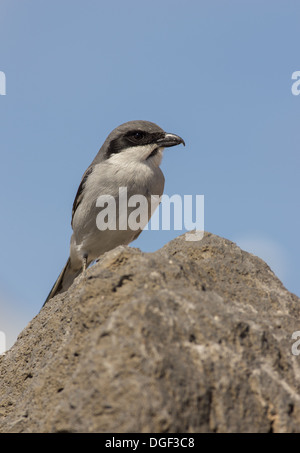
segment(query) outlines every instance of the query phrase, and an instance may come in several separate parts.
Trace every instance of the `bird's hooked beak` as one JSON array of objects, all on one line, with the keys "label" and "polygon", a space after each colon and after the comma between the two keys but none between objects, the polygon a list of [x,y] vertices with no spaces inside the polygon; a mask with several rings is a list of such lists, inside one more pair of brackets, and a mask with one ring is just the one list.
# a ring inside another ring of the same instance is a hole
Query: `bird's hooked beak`
[{"label": "bird's hooked beak", "polygon": [[156,142],[159,147],[170,147],[182,144],[185,146],[185,143],[183,139],[177,135],[169,133],[165,133],[165,136],[157,140],[157,142]]}]

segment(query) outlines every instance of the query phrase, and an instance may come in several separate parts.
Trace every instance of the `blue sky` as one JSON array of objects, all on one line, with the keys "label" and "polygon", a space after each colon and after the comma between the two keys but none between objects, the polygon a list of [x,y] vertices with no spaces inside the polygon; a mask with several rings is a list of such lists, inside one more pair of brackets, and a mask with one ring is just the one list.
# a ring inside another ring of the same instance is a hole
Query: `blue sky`
[{"label": "blue sky", "polygon": [[[205,229],[235,242],[266,260],[290,291],[300,295],[299,261],[300,251],[299,175],[300,97],[292,94],[292,72],[300,70],[299,43],[300,1],[179,0],[141,1],[64,0],[47,2],[35,0],[0,0],[0,70],[6,74],[6,96],[0,96],[1,205],[0,330],[6,333],[8,347],[12,344],[17,335],[38,312],[68,256],[69,249],[71,208],[81,176],[112,129],[125,121],[136,119],[150,120],[185,139],[187,145],[166,150],[162,166],[166,179],[165,194],[205,194]],[[145,251],[154,251],[182,232],[178,231],[145,231],[133,245]]]}]

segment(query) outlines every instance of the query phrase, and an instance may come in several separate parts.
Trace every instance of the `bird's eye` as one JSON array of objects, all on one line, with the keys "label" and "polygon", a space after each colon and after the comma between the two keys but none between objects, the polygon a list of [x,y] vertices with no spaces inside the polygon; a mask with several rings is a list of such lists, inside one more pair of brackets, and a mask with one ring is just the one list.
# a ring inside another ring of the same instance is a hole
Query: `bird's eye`
[{"label": "bird's eye", "polygon": [[145,137],[145,134],[143,132],[139,131],[136,131],[130,134],[130,138],[134,139],[135,141],[139,141]]}]

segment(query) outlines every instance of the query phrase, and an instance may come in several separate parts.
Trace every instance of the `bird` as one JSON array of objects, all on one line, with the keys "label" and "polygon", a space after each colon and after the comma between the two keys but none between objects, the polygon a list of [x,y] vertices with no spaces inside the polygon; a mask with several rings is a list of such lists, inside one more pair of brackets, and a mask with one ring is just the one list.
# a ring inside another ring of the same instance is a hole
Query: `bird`
[{"label": "bird", "polygon": [[[159,204],[164,189],[165,179],[160,167],[164,149],[186,143],[180,136],[166,132],[154,122],[139,120],[134,120],[122,124],[114,129],[107,137],[96,156],[83,175],[73,203],[71,225],[73,231],[70,242],[70,255],[64,267],[53,286],[43,306],[57,294],[67,291],[72,284],[75,278],[85,271],[90,264],[106,252],[120,245],[127,245],[138,237],[148,222],[155,209]],[[153,199],[157,200],[156,204],[147,208],[145,224],[134,230],[119,224],[117,220],[124,222],[124,214],[127,220],[133,208],[128,208],[127,212],[118,212],[118,208],[121,206],[120,189],[126,189],[127,201],[131,196],[140,195],[149,201]],[[97,220],[100,211],[97,202],[100,196],[111,197],[115,200],[116,213],[115,228],[100,229]]]}]

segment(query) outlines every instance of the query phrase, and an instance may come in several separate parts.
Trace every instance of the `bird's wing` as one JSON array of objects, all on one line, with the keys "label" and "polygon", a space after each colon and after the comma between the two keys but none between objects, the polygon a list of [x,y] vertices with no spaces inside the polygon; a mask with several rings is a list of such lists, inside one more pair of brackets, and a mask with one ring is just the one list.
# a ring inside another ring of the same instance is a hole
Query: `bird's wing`
[{"label": "bird's wing", "polygon": [[86,171],[83,176],[80,184],[77,191],[74,201],[72,209],[72,215],[71,226],[73,226],[73,221],[74,215],[77,209],[83,198],[83,191],[88,177],[92,172],[94,168],[94,166],[90,166]]}]

